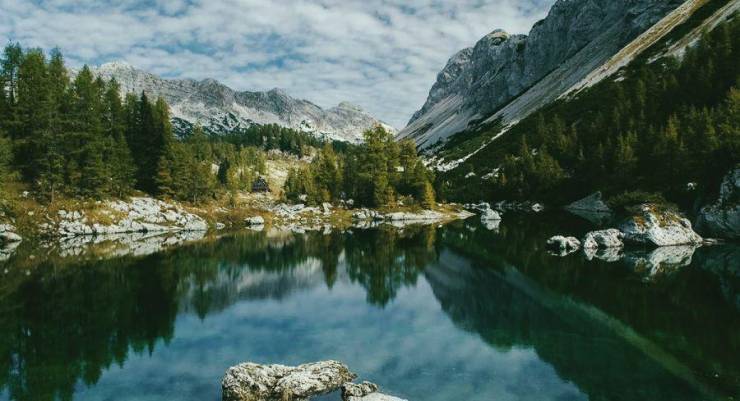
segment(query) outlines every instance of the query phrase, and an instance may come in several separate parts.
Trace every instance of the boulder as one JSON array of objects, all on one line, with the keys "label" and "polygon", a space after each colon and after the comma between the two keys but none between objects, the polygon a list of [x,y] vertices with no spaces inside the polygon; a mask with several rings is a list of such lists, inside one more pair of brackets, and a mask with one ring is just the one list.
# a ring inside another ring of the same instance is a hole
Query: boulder
[{"label": "boulder", "polygon": [[610,248],[584,248],[583,251],[585,257],[588,261],[592,261],[594,259],[598,259],[605,262],[611,263],[619,261],[624,257],[623,248],[619,247],[614,247]]},{"label": "boulder", "polygon": [[22,237],[16,233],[16,230],[14,226],[10,224],[0,224],[0,245],[20,242],[22,241]]},{"label": "boulder", "polygon": [[547,247],[557,252],[561,255],[571,253],[577,251],[580,247],[581,243],[577,238],[573,237],[567,237],[559,235],[550,238],[547,242]]},{"label": "boulder", "polygon": [[389,213],[385,215],[385,220],[393,222],[404,221],[414,221],[418,222],[429,221],[437,221],[442,220],[446,217],[442,213],[431,210],[425,210],[420,212],[415,213],[409,212],[399,212]]},{"label": "boulder", "polygon": [[490,209],[486,209],[481,215],[481,220],[484,221],[498,221],[502,220],[501,216],[497,211]]},{"label": "boulder", "polygon": [[596,192],[584,198],[574,202],[566,206],[565,209],[571,211],[583,211],[603,213],[611,213],[611,210],[606,203],[602,200],[602,196],[601,192]]},{"label": "boulder", "polygon": [[260,226],[265,224],[265,219],[261,216],[252,216],[254,217],[249,217],[245,219],[245,224],[249,226]]},{"label": "boulder", "polygon": [[740,165],[738,165],[724,177],[720,190],[720,197],[716,202],[701,209],[697,221],[697,227],[702,233],[728,239],[740,239]]},{"label": "boulder", "polygon": [[655,246],[670,246],[681,245],[700,244],[704,241],[692,228],[691,222],[677,212],[662,209],[656,205],[648,204],[643,204],[638,207],[634,215],[620,225],[620,229],[624,234],[625,240],[634,243]]},{"label": "boulder", "polygon": [[351,382],[356,376],[342,363],[335,361],[324,361],[292,367],[281,365],[261,365],[253,363],[246,363],[235,366],[228,369],[222,381],[222,401],[266,401],[301,400],[335,391],[346,382]]},{"label": "boulder", "polygon": [[624,245],[621,239],[625,237],[623,233],[616,229],[607,229],[605,230],[593,231],[586,234],[582,242],[583,248],[586,249],[599,249],[622,248]]}]

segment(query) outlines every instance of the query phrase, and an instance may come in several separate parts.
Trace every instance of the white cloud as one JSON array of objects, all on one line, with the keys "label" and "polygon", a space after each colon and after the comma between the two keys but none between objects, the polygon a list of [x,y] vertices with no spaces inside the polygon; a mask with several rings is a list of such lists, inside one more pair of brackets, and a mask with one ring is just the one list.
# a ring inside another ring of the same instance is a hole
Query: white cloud
[{"label": "white cloud", "polygon": [[135,1],[52,0],[36,2],[24,0],[0,0],[0,39],[19,41],[26,47],[60,48],[73,66],[124,60],[138,67],[168,77],[215,78],[239,90],[264,90],[279,86],[294,96],[308,99],[328,108],[345,99],[360,105],[373,114],[399,127],[403,126],[413,112],[421,106],[437,74],[452,54],[496,28],[502,28],[513,33],[526,33],[536,20],[543,17],[554,0],[419,0],[415,1],[387,0],[176,0]]}]

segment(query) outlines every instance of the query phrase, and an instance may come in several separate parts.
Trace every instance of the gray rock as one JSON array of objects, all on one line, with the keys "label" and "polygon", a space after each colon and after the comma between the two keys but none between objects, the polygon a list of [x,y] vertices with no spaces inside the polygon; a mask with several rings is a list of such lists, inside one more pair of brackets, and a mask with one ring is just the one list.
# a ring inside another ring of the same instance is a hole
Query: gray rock
[{"label": "gray rock", "polygon": [[16,229],[13,225],[9,224],[0,224],[0,245],[20,242],[22,241],[22,237],[16,233]]},{"label": "gray rock", "polygon": [[371,393],[363,397],[348,397],[345,401],[407,401],[407,400],[377,392]]},{"label": "gray rock", "polygon": [[498,221],[502,220],[501,216],[497,211],[490,209],[486,209],[481,215],[481,220],[484,221]]},{"label": "gray rock", "polygon": [[283,90],[275,89],[265,92],[238,92],[212,79],[198,81],[187,79],[166,79],[137,69],[133,66],[118,62],[106,64],[92,70],[94,74],[105,79],[115,78],[121,86],[122,92],[138,94],[144,91],[152,98],[163,97],[171,107],[174,131],[179,135],[185,134],[198,122],[205,130],[215,134],[227,134],[254,124],[276,124],[308,133],[320,138],[357,142],[361,141],[363,132],[380,124],[395,134],[394,129],[368,114],[357,106],[344,102],[330,109],[324,109],[311,102],[290,97]]},{"label": "gray rock", "polygon": [[623,233],[616,229],[609,229],[605,230],[594,231],[587,233],[582,242],[583,249],[597,249],[620,248],[624,246],[621,238],[625,238]]},{"label": "gray rock", "polygon": [[510,35],[500,30],[496,30],[482,38],[474,47],[462,50],[453,56],[438,76],[423,107],[413,115],[407,127],[399,133],[399,138],[411,138],[423,147],[431,146],[451,135],[501,116],[504,123],[520,120],[530,112],[556,99],[603,65],[627,44],[681,4],[684,0],[639,0],[625,1],[603,0],[559,0],[554,4],[547,17],[535,24],[528,35]]},{"label": "gray rock", "polygon": [[384,217],[386,221],[397,222],[431,222],[440,221],[444,219],[445,215],[439,212],[431,210],[424,210],[420,212],[396,212],[385,214]]},{"label": "gray rock", "polygon": [[584,211],[604,213],[611,213],[611,210],[606,203],[602,200],[602,196],[601,192],[596,192],[584,198],[574,202],[566,206],[565,209],[571,211],[571,210]]},{"label": "gray rock", "polygon": [[347,401],[351,397],[356,398],[360,398],[372,393],[378,392],[378,387],[376,384],[366,381],[363,382],[359,384],[348,382],[343,384],[341,394],[342,392],[342,400]]},{"label": "gray rock", "polygon": [[260,226],[265,224],[265,219],[261,216],[254,216],[245,219],[245,223],[249,226]]},{"label": "gray rock", "polygon": [[281,365],[261,365],[253,363],[246,363],[235,366],[228,369],[222,381],[222,401],[267,401],[298,400],[307,399],[313,396],[324,394],[337,390],[345,383],[353,380],[357,376],[349,371],[348,367],[336,361],[324,361],[292,367]]},{"label": "gray rock", "polygon": [[573,237],[568,237],[557,235],[559,236],[554,236],[547,240],[547,247],[557,252],[558,255],[563,256],[576,251],[580,248],[581,242],[577,238]]},{"label": "gray rock", "polygon": [[639,206],[636,215],[629,218],[620,226],[620,230],[624,233],[624,240],[635,243],[656,246],[667,246],[701,244],[703,240],[692,228],[691,222],[677,212],[663,210],[655,205],[647,204]]},{"label": "gray rock", "polygon": [[697,229],[706,234],[723,238],[736,240],[740,238],[740,164],[727,174],[723,180],[720,190],[720,197],[714,204],[706,206],[701,209],[697,221]]},{"label": "gray rock", "polygon": [[594,259],[598,259],[605,262],[611,263],[619,261],[624,257],[623,249],[621,247],[601,248],[585,248],[584,246],[583,251],[585,258],[590,261]]}]

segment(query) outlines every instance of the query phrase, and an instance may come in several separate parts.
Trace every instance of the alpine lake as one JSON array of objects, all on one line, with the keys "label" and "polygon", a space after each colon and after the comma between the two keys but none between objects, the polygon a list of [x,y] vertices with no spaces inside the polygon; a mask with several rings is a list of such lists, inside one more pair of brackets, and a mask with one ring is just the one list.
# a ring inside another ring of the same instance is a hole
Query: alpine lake
[{"label": "alpine lake", "polygon": [[[220,401],[220,380],[228,367],[247,361],[292,365],[334,358],[345,363],[362,379],[379,383],[383,392],[413,401],[602,400],[740,400],[740,246],[732,244],[686,249],[657,250],[628,248],[624,254],[554,256],[545,249],[546,239],[555,234],[583,234],[593,227],[586,221],[559,212],[534,215],[507,214],[499,225],[485,225],[476,217],[443,225],[374,228],[302,233],[280,232],[271,230],[224,233],[147,254],[104,255],[99,249],[60,256],[55,246],[25,243],[0,266],[0,400],[151,401]],[[340,399],[334,394],[321,399]]]}]

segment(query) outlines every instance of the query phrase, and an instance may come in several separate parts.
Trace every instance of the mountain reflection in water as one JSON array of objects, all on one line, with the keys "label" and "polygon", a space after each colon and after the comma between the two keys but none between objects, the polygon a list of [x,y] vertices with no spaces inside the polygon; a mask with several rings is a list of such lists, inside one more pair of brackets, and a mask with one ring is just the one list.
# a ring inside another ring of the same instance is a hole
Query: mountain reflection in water
[{"label": "mountain reflection in water", "polygon": [[560,259],[545,252],[544,241],[552,233],[584,231],[588,228],[556,216],[535,219],[511,215],[493,232],[474,220],[441,227],[381,228],[329,234],[241,233],[144,256],[101,260],[48,258],[29,268],[27,260],[12,259],[0,267],[7,272],[0,288],[0,400],[109,400],[219,400],[220,378],[227,367],[244,360],[290,364],[329,358],[341,359],[363,377],[380,383],[388,392],[413,400],[503,400],[536,399],[661,400],[727,399],[740,393],[740,293],[740,249],[735,245],[674,251],[664,255],[649,251],[628,252],[613,263],[576,253]]}]

